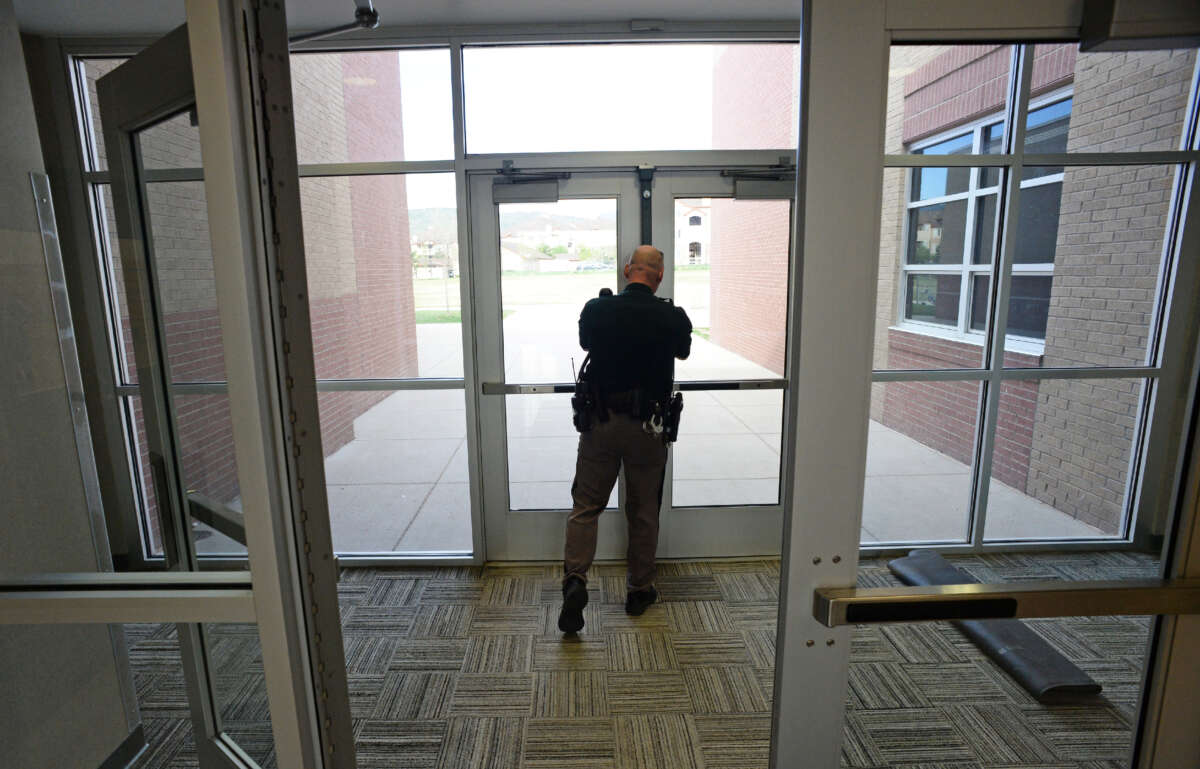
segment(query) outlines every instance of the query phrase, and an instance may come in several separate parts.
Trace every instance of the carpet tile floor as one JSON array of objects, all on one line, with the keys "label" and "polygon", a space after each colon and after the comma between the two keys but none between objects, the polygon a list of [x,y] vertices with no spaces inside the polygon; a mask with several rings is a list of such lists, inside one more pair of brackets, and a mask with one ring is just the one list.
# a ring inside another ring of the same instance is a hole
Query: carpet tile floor
[{"label": "carpet tile floor", "polygon": [[[583,633],[565,638],[555,627],[560,599],[557,565],[345,570],[339,588],[351,703],[359,767],[543,769],[756,769],[768,761],[779,567],[778,560],[663,563],[658,584],[663,600],[637,619],[625,615],[623,567],[603,564],[593,571]],[[950,625],[938,623],[858,627],[853,632],[842,765],[854,769],[1114,769],[1124,768],[1140,689],[1149,618],[1105,617],[1029,621],[1029,625],[1104,686],[1104,694],[1085,704],[1051,707],[1040,705]],[[137,691],[150,746],[134,765],[140,769],[197,766],[174,626],[132,625],[126,627]],[[226,730],[263,768],[275,766],[257,635],[253,626],[210,626],[213,669]],[[1158,571],[1153,557],[1130,553],[959,556],[950,560],[982,581],[1145,578]],[[862,561],[860,585],[896,585],[883,560]]]}]

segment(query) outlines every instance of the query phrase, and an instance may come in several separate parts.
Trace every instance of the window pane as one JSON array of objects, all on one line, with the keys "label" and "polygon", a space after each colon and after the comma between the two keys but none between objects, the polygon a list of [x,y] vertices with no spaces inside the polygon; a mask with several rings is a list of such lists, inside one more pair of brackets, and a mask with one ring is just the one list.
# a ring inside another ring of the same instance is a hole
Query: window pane
[{"label": "window pane", "polygon": [[[1066,86],[1071,86],[1069,129],[1065,140],[1065,150],[1072,152],[1158,151],[1179,149],[1195,61],[1195,50],[1168,50],[1079,53],[1077,43],[1036,45],[1031,96],[1035,99]],[[1030,132],[1037,136],[1043,129],[1035,128],[1031,111]],[[1032,149],[1027,146],[1026,152],[1063,151],[1054,149]]]},{"label": "window pane", "polygon": [[[1003,148],[1004,122],[987,125],[982,130],[982,154],[1000,154]],[[1001,169],[997,167],[980,168],[979,186],[985,188],[999,184]]]},{"label": "window pane", "polygon": [[[207,500],[236,512],[243,512],[234,449],[232,417],[227,393],[204,395],[173,395],[174,415],[181,449],[180,466],[188,495],[199,495]],[[192,536],[196,552],[203,555],[245,555],[247,547],[193,519]]]},{"label": "window pane", "polygon": [[1010,336],[1020,336],[1041,339],[1045,338],[1047,317],[1052,280],[1052,276],[1024,276],[1014,275],[1011,281],[1009,310],[1007,331]]},{"label": "window pane", "polygon": [[335,552],[344,553],[422,552],[470,551],[472,547],[468,480],[464,392],[460,390],[409,390],[368,392],[321,392],[318,396],[327,488]]},{"label": "window pane", "polygon": [[970,313],[971,322],[970,329],[977,331],[985,331],[987,327],[987,318],[989,302],[990,280],[990,275],[974,275],[972,279],[971,308]]},{"label": "window pane", "polygon": [[875,383],[872,391],[862,529],[862,543],[929,541],[966,541],[975,437],[980,391],[979,382],[933,382]]},{"label": "window pane", "polygon": [[562,200],[555,203],[509,204],[499,205],[502,307],[503,313],[505,376],[509,383],[570,382],[586,354],[579,346],[578,321],[583,305],[603,288],[617,289],[616,199],[608,199]]},{"label": "window pane", "polygon": [[128,60],[124,58],[83,58],[78,60],[83,74],[82,91],[79,95],[81,103],[85,109],[85,114],[78,115],[83,128],[81,137],[86,170],[107,170],[106,152],[96,84],[99,79]]},{"label": "window pane", "polygon": [[963,259],[967,204],[965,199],[911,209],[909,213],[909,225],[907,263],[915,265],[924,264],[961,264]]},{"label": "window pane", "polygon": [[998,194],[989,194],[976,199],[972,260],[973,264],[993,264],[994,249],[997,238],[996,216],[998,200]]},{"label": "window pane", "polygon": [[441,48],[418,50],[321,53],[297,53],[290,56],[298,157],[301,164],[382,161],[451,159],[454,155],[452,122],[449,50]]},{"label": "window pane", "polygon": [[1066,167],[1061,183],[1022,188],[1017,241],[1017,263],[1053,261],[1053,276],[1022,276],[1020,269],[1014,275],[1014,304],[1010,312],[1010,334],[1045,337],[1044,354],[1030,364],[1036,367],[1129,366],[1144,364],[1150,344],[1150,332],[1159,302],[1159,276],[1162,269],[1163,245],[1176,169],[1168,166],[1106,167]]},{"label": "window pane", "polygon": [[672,503],[674,507],[735,505],[776,504],[779,500],[780,441],[783,417],[781,389],[756,391],[729,391],[689,392],[684,394],[685,408],[681,418],[679,439],[673,448],[673,478]]},{"label": "window pane", "polygon": [[149,169],[180,169],[185,168],[200,169],[202,165],[199,129],[196,113],[192,111],[186,111],[138,133],[139,150],[141,154],[142,167]]},{"label": "window pane", "polygon": [[319,379],[463,377],[463,368],[455,184],[453,174],[386,175],[301,178],[301,195],[316,372]]},{"label": "window pane", "polygon": [[[572,505],[571,488],[574,478],[579,437],[574,427],[569,394],[548,395],[505,395],[509,482],[509,504],[513,510],[543,509],[568,510]],[[616,508],[618,504],[618,487],[614,485],[607,508]]]},{"label": "window pane", "polygon": [[[976,334],[958,334],[958,306],[961,278],[955,267],[955,273],[921,274],[904,270],[904,264],[911,247],[904,240],[913,234],[906,223],[912,211],[905,204],[905,190],[910,174],[909,168],[886,168],[883,175],[879,265],[875,317],[873,368],[879,370],[939,369],[978,368],[982,363],[982,339]],[[941,328],[931,328],[928,324],[909,320],[924,320],[938,324]],[[909,297],[915,303],[908,306]]]},{"label": "window pane", "polygon": [[1127,379],[1113,380],[1026,380],[1005,382],[1001,387],[997,433],[988,501],[986,539],[1026,539],[1116,537],[1124,533],[1129,462],[1136,433],[1144,380]]},{"label": "window pane", "polygon": [[[782,377],[784,369],[790,242],[790,201],[783,200],[680,199],[675,202],[675,233],[673,267],[675,303],[687,312],[694,328],[690,358],[675,363],[677,380],[760,378]],[[703,224],[692,227],[688,222],[695,215]],[[700,258],[693,260],[693,243]]]},{"label": "window pane", "polygon": [[[950,167],[948,168],[926,168],[914,170],[912,196],[913,201],[935,198],[966,191],[969,187],[971,168]],[[973,133],[968,133],[914,151],[914,154],[941,155],[952,155],[971,154],[973,147]]]},{"label": "window pane", "polygon": [[957,326],[961,278],[959,274],[947,275],[908,274],[905,308],[905,318],[909,320],[953,326]]},{"label": "window pane", "polygon": [[1033,186],[1023,186],[1020,193],[1019,212],[1014,259],[1015,264],[1038,264],[1053,262],[1058,233],[1063,186],[1060,182]]},{"label": "window pane", "polygon": [[[463,51],[467,144],[470,153],[701,149],[783,149],[797,146],[799,47],[793,44],[671,44],[560,45],[469,47]],[[527,117],[501,118],[513,114],[514,101],[534,105],[554,105],[542,115],[534,106]],[[649,120],[630,120],[631,115],[653,115]],[[563,120],[569,120],[571,130],[564,130]]]},{"label": "window pane", "polygon": [[98,238],[102,271],[106,276],[109,295],[110,329],[116,348],[117,371],[122,384],[134,384],[138,381],[130,315],[126,291],[126,283],[119,246],[111,186],[107,184],[99,184],[92,187],[93,205],[93,220],[99,233]]},{"label": "window pane", "polygon": [[[885,150],[889,155],[915,151],[913,146],[933,136],[943,135],[989,115],[1002,116],[1006,103],[1013,46],[1007,45],[984,44],[980,45],[893,45],[890,49]],[[986,137],[981,151],[994,153],[999,149],[989,148]],[[954,152],[971,153],[970,143]],[[1002,124],[997,124],[996,137],[1002,133]]]},{"label": "window pane", "polygon": [[[1026,154],[1038,153],[1049,154],[1066,152],[1072,99],[1068,98],[1030,111],[1027,117],[1025,145]],[[1023,167],[1022,180],[1034,178],[1041,175],[1062,173],[1062,167]]]}]

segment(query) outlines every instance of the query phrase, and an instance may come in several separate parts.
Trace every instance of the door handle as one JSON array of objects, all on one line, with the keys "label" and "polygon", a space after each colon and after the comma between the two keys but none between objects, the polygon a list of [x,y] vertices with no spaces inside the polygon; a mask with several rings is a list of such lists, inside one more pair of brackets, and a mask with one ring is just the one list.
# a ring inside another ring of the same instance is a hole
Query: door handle
[{"label": "door handle", "polygon": [[1045,581],[1010,584],[974,584],[873,588],[817,588],[813,597],[813,617],[827,627],[856,624],[1070,616],[1165,615],[1200,614],[1200,579],[1101,581],[1076,583]]}]

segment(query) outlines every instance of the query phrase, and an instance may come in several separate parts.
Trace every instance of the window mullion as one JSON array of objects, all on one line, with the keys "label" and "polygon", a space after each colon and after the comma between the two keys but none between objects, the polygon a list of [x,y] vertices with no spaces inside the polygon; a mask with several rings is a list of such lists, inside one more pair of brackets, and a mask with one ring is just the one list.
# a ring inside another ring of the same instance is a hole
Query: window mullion
[{"label": "window mullion", "polygon": [[1004,151],[1012,157],[1012,164],[1000,174],[1007,198],[998,213],[1003,223],[998,247],[993,254],[993,278],[991,282],[988,333],[985,349],[985,366],[989,373],[983,388],[982,413],[977,421],[980,425],[974,472],[974,496],[971,507],[970,532],[972,547],[977,550],[982,548],[986,525],[986,516],[1001,390],[1000,374],[1004,364],[1005,339],[1011,283],[1008,271],[1014,260],[1025,137],[1025,128],[1028,100],[1031,89],[1034,46],[1017,44],[1014,48],[1005,114]]}]

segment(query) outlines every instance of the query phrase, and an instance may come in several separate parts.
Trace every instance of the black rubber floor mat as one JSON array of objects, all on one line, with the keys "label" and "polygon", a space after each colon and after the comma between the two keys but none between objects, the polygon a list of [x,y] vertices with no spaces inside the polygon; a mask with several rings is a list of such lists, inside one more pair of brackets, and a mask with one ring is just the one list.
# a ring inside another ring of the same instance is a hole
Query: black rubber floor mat
[{"label": "black rubber floor mat", "polygon": [[[961,620],[953,623],[985,653],[1043,704],[1063,704],[1093,701],[1101,690],[1101,686],[1036,633],[1018,619],[990,619],[986,620]],[[900,580],[909,585],[942,585],[977,583],[974,578],[953,566],[938,553],[928,550],[914,550],[907,556],[889,561],[889,568]]]}]

